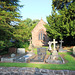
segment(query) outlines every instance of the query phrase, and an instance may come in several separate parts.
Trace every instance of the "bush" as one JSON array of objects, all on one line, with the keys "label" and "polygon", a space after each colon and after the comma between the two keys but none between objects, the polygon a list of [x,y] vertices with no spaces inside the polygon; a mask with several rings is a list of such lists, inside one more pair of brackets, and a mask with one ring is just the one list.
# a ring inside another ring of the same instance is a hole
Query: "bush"
[{"label": "bush", "polygon": [[28,41],[24,42],[20,41],[16,41],[14,44],[14,47],[19,48],[28,48],[29,46],[29,42]]}]

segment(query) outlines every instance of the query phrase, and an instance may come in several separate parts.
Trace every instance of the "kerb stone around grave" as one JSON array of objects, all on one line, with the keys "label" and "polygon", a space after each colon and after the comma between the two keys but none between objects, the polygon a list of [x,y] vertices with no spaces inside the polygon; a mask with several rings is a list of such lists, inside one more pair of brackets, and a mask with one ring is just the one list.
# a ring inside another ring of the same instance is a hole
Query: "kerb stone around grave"
[{"label": "kerb stone around grave", "polygon": [[13,62],[13,59],[15,58],[1,58],[1,62]]},{"label": "kerb stone around grave", "polygon": [[73,48],[73,54],[75,57],[75,45]]}]

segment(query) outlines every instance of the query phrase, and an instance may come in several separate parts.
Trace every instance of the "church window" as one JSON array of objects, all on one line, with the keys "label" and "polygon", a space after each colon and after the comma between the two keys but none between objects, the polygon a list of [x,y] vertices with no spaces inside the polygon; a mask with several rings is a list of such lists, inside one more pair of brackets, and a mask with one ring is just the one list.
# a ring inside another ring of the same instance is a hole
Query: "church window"
[{"label": "church window", "polygon": [[43,31],[42,30],[39,34],[39,40],[41,40],[45,41],[45,35]]},{"label": "church window", "polygon": [[40,39],[40,33],[39,35],[39,41]]}]

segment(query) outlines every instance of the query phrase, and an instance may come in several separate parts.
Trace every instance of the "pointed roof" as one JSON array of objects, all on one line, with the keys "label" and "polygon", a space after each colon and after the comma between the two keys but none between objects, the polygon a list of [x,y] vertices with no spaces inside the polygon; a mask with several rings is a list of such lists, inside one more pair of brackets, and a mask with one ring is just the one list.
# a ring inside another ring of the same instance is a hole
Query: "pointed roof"
[{"label": "pointed roof", "polygon": [[46,21],[45,23],[41,17],[41,20],[39,22],[34,28],[31,32],[33,32],[33,31],[36,27],[38,25],[41,23],[43,25],[47,24],[46,23]]}]

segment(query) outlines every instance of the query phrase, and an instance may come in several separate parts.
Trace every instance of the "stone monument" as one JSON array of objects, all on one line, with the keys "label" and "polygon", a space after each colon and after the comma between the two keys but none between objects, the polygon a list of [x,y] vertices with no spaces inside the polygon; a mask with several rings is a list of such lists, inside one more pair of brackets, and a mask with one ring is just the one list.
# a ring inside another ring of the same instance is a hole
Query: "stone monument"
[{"label": "stone monument", "polygon": [[73,54],[75,57],[75,45],[73,48]]},{"label": "stone monument", "polygon": [[29,49],[32,49],[32,41],[31,37],[28,41],[30,42]]},{"label": "stone monument", "polygon": [[58,54],[55,47],[56,47],[57,40],[56,42],[54,38],[53,41],[54,42],[52,42],[54,46],[54,49],[52,53],[53,57],[52,55],[52,59],[57,59],[58,55]]},{"label": "stone monument", "polygon": [[17,53],[20,54],[25,54],[25,48],[17,48]]},{"label": "stone monument", "polygon": [[62,41],[62,38],[60,42],[59,40],[60,44],[59,52],[67,52],[67,50],[63,50],[62,45],[62,43],[65,41]]},{"label": "stone monument", "polygon": [[44,61],[44,60],[46,53],[46,48],[37,48],[38,60],[40,61]]},{"label": "stone monument", "polygon": [[54,41],[50,43],[53,43],[54,46],[52,54],[47,58],[49,59],[46,59],[46,62],[49,63],[57,63],[61,64],[63,62],[59,60],[58,61],[59,56],[57,51],[55,47],[56,47],[57,40],[56,42],[54,38],[53,40]]},{"label": "stone monument", "polygon": [[49,50],[52,50],[51,46],[52,42],[49,41],[48,43],[49,45]]},{"label": "stone monument", "polygon": [[37,48],[37,56],[36,54],[35,58],[34,58],[30,61],[35,62],[44,62],[44,61],[46,54],[46,48],[42,47],[41,48]]}]

